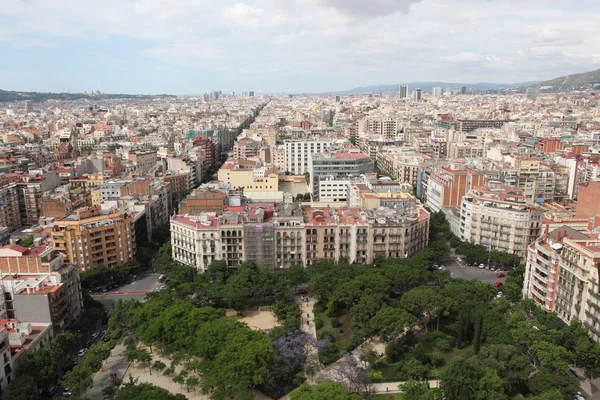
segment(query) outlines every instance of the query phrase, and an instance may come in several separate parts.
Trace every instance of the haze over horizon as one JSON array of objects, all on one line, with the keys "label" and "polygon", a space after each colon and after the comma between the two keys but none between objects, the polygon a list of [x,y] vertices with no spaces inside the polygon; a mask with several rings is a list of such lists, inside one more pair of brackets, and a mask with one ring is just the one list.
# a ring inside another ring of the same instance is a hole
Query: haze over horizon
[{"label": "haze over horizon", "polygon": [[0,89],[25,91],[76,92],[96,90],[113,93],[149,93],[194,94],[215,90],[302,93],[350,90],[355,87],[421,81],[512,83],[546,79],[596,69],[600,63],[599,35],[596,28],[600,25],[600,1],[578,1],[578,7],[554,0],[547,1],[411,0],[290,0],[285,2],[272,0],[225,1],[209,0],[142,0],[135,2],[111,0],[91,8],[73,0],[5,0],[0,12],[0,50],[5,61],[0,67]]}]

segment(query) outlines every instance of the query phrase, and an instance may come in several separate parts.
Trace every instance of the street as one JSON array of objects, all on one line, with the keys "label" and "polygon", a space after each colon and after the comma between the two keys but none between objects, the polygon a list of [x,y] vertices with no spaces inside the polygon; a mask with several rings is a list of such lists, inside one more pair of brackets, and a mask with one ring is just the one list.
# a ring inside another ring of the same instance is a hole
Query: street
[{"label": "street", "polygon": [[[496,274],[502,271],[493,271],[467,266],[461,267],[455,260],[443,262],[443,266],[451,273],[452,278],[459,278],[467,280],[478,280],[482,282],[493,284],[496,282],[500,282],[504,283],[507,277],[501,278],[497,278]],[[507,272],[502,272],[506,275],[507,275]]]},{"label": "street", "polygon": [[163,284],[158,282],[160,274],[153,272],[145,272],[147,273],[140,274],[137,279],[130,284],[124,285],[106,293],[90,293],[91,297],[103,304],[106,309],[111,308],[114,303],[121,299],[125,300],[134,299],[141,301],[143,301],[146,295],[146,293],[157,290]]}]

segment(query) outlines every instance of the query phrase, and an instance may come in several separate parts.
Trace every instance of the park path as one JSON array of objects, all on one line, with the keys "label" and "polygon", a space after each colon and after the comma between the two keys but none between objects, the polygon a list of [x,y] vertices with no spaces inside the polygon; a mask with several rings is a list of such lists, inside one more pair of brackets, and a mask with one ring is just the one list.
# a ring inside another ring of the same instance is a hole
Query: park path
[{"label": "park path", "polygon": [[300,302],[301,316],[301,327],[303,331],[309,334],[314,338],[317,339],[317,335],[316,328],[314,321],[314,308],[315,300],[308,297],[303,297],[308,298],[308,302],[302,301],[302,297],[296,299]]},{"label": "park path", "polygon": [[[406,383],[405,381],[401,381],[397,382],[377,383],[371,384],[372,392],[376,394],[395,393],[400,393],[403,391],[399,389],[399,385]],[[429,388],[435,388],[439,387],[439,380],[430,380],[426,382],[428,382]]]},{"label": "park path", "polygon": [[125,356],[126,347],[123,343],[125,337],[121,337],[114,348],[112,349],[108,358],[104,361],[100,370],[93,376],[93,386],[87,390],[83,397],[92,400],[103,400],[104,396],[101,391],[111,383],[111,374],[115,373],[118,379],[122,379],[130,365]]}]

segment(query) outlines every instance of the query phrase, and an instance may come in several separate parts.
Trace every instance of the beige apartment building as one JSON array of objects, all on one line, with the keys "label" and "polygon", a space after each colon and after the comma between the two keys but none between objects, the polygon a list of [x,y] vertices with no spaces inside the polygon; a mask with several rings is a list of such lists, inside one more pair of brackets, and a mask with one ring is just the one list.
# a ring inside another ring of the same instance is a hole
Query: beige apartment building
[{"label": "beige apartment building", "polygon": [[122,265],[133,260],[135,255],[136,247],[135,231],[132,217],[123,210],[103,210],[99,207],[88,207],[75,210],[73,214],[60,220],[55,221],[51,231],[51,238],[54,249],[64,254],[68,262],[77,266],[79,271],[84,271],[104,265],[108,267],[113,267]]},{"label": "beige apartment building", "polygon": [[523,293],[524,297],[531,298],[542,308],[548,312],[555,312],[567,325],[573,321],[579,321],[590,330],[592,337],[596,342],[600,342],[600,290],[598,270],[600,263],[600,239],[596,230],[600,222],[600,217],[590,218],[587,229],[581,232],[567,225],[561,226],[551,231],[529,246]]},{"label": "beige apartment building", "polygon": [[137,150],[129,152],[129,160],[135,164],[137,171],[140,175],[144,175],[156,166],[158,160],[157,156],[157,152],[154,150]]},{"label": "beige apartment building", "polygon": [[225,260],[230,267],[237,267],[242,261],[252,261],[271,268],[288,268],[294,265],[314,265],[320,258],[338,262],[342,257],[354,262],[366,264],[372,263],[376,255],[398,258],[408,257],[424,249],[428,245],[429,223],[429,213],[414,201],[411,206],[396,208],[379,208],[375,210],[365,210],[358,208],[303,208],[298,204],[277,204],[270,203],[254,204],[242,207],[227,207],[222,216],[208,213],[196,216],[182,215],[174,216],[171,220],[171,241],[174,260],[194,266],[202,273],[213,260]]},{"label": "beige apartment building", "polygon": [[500,187],[496,188],[480,186],[472,189],[463,197],[460,214],[460,225],[459,230],[461,240],[483,245],[492,250],[509,252],[525,259],[527,254],[527,246],[539,237],[542,225],[542,210],[527,204],[521,190],[508,187]]}]

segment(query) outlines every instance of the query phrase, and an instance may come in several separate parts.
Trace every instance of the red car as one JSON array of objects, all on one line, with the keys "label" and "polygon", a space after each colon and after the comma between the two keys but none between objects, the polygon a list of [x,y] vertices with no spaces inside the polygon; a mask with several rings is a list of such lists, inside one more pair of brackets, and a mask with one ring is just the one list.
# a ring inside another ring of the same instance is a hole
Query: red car
[{"label": "red car", "polygon": [[498,281],[498,283],[497,281],[494,285],[495,288],[498,288],[502,286],[503,284],[503,283]]},{"label": "red car", "polygon": [[498,278],[502,278],[506,276],[504,273],[500,272],[496,274],[497,279]]}]

